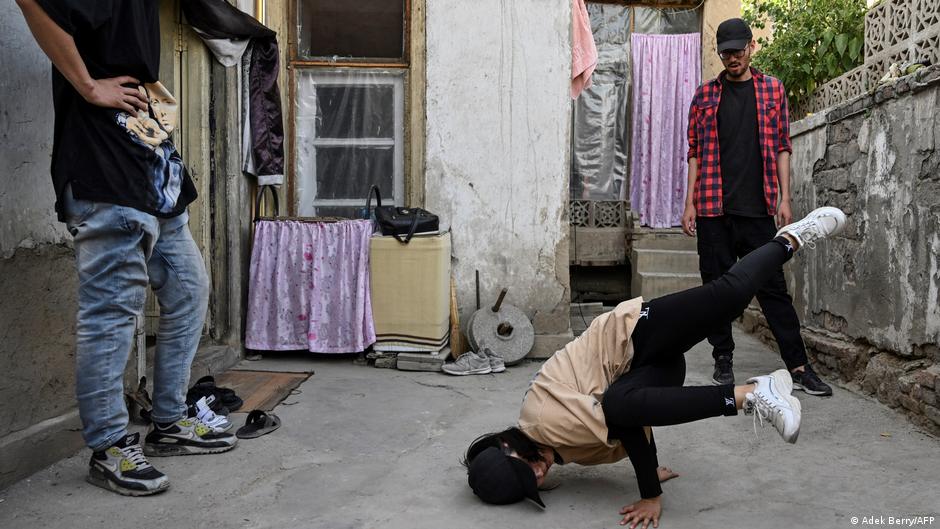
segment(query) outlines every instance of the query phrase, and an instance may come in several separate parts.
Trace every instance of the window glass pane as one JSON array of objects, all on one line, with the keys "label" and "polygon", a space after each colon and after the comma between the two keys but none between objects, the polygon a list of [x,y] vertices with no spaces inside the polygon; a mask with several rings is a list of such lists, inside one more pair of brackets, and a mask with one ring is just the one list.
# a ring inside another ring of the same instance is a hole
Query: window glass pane
[{"label": "window glass pane", "polygon": [[364,0],[348,1],[326,0],[298,0],[299,55],[303,58],[332,57],[402,59],[404,46],[404,10],[405,0]]},{"label": "window glass pane", "polygon": [[316,87],[317,115],[319,123],[319,138],[394,138],[394,87],[389,84],[364,86],[348,85],[321,85]]},{"label": "window glass pane", "polygon": [[363,204],[372,184],[379,185],[381,194],[387,201],[393,197],[394,148],[390,147],[320,147],[316,149],[316,165],[317,199],[362,199]]},{"label": "window glass pane", "polygon": [[404,102],[405,72],[400,70],[302,68],[297,70],[294,111],[293,115],[295,136],[294,194],[292,198],[297,214],[302,216],[317,215],[320,207],[359,207],[364,204],[371,185],[379,185],[384,205],[402,205],[404,193]]},{"label": "window glass pane", "polygon": [[339,217],[351,219],[361,219],[364,215],[365,200],[362,205],[356,206],[316,206],[308,216],[323,217]]}]

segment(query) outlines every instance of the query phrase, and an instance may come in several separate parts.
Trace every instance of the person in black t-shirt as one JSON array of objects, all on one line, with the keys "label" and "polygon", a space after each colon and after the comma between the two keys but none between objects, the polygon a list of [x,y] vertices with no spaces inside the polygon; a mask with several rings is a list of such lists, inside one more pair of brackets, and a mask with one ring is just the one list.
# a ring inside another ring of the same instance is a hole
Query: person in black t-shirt
[{"label": "person in black t-shirt", "polygon": [[[772,239],[778,227],[791,223],[789,159],[791,153],[786,94],[782,82],[749,66],[755,45],[751,30],[743,20],[737,18],[723,21],[717,29],[718,52],[725,67],[721,74],[698,88],[690,109],[688,193],[682,223],[686,235],[697,236],[702,280],[707,283],[719,278],[740,258]],[[818,377],[808,362],[805,345],[800,335],[800,324],[781,268],[756,295],[796,387],[812,395],[832,395],[832,389]],[[734,345],[730,323],[708,335],[715,361],[713,380],[716,384],[733,384],[732,356]]]},{"label": "person in black t-shirt", "polygon": [[[177,100],[157,81],[160,56],[159,0],[16,0],[35,39],[53,63],[52,77],[55,120],[51,169],[58,215],[73,236],[79,280],[76,349],[76,391],[85,442],[92,451],[87,481],[122,494],[136,496],[160,493],[170,485],[167,477],[152,466],[144,455],[157,456],[221,452],[235,447],[236,437],[207,425],[187,407],[184,396],[191,363],[201,336],[208,302],[208,279],[203,260],[188,228],[187,205],[196,198],[195,188],[170,138],[177,122]],[[133,341],[136,321],[142,313],[148,282],[158,297],[161,313],[154,367],[152,425],[142,447],[138,433],[128,434],[128,415],[123,396],[123,373]]]}]

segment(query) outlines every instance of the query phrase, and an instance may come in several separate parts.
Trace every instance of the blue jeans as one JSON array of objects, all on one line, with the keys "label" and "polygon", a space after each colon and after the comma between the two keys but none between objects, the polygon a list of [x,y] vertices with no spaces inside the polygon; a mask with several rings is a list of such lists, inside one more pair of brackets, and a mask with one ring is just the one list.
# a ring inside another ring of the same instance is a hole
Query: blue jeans
[{"label": "blue jeans", "polygon": [[208,301],[208,278],[202,257],[189,232],[187,212],[171,219],[161,219],[129,207],[75,199],[67,186],[63,199],[67,227],[73,236],[79,280],[76,365],[76,390],[85,443],[93,450],[106,449],[127,434],[128,415],[123,395],[123,375],[134,340],[135,319],[143,313],[148,283],[154,290],[161,310],[153,377],[153,420],[161,422],[172,422],[186,415],[185,393],[192,361],[201,337]]}]

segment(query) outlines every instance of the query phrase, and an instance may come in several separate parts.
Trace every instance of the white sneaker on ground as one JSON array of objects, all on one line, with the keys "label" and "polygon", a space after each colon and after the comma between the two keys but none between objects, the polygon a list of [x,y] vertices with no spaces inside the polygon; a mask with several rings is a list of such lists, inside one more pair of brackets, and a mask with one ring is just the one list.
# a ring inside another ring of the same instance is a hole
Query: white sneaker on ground
[{"label": "white sneaker on ground", "polygon": [[201,397],[194,405],[195,415],[198,419],[208,426],[219,432],[225,432],[232,428],[233,424],[225,415],[218,415],[211,410],[211,405],[215,398],[214,396]]},{"label": "white sneaker on ground", "polygon": [[484,356],[488,359],[491,369],[491,373],[497,373],[504,372],[506,369],[505,363],[502,357],[493,352],[488,348],[484,348]]},{"label": "white sneaker on ground", "polygon": [[801,422],[801,405],[799,400],[791,396],[792,388],[792,381],[790,375],[786,370],[780,369],[768,375],[751,378],[747,380],[748,385],[752,383],[757,386],[753,392],[747,394],[745,398],[744,413],[748,415],[754,414],[755,428],[758,421],[763,425],[765,420],[771,422],[786,442],[795,444],[799,434]]},{"label": "white sneaker on ground", "polygon": [[490,360],[483,354],[479,354],[472,351],[468,351],[457,358],[457,360],[451,363],[444,364],[442,370],[446,373],[453,375],[463,375],[488,374],[493,371],[490,364]]},{"label": "white sneaker on ground", "polygon": [[836,235],[842,231],[846,223],[846,216],[840,209],[833,207],[821,207],[814,210],[802,219],[778,229],[776,237],[786,233],[796,238],[801,247],[806,245],[812,249],[814,241]]}]

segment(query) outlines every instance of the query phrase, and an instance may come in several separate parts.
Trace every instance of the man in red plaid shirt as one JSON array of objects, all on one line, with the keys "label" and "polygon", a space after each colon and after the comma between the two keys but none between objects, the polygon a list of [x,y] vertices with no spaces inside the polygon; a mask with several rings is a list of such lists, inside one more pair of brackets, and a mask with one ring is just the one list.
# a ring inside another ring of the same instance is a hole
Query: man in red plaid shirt
[{"label": "man in red plaid shirt", "polygon": [[[697,239],[702,281],[706,283],[720,277],[740,258],[774,238],[778,227],[792,222],[789,166],[791,150],[786,91],[779,80],[750,67],[751,55],[755,47],[751,30],[742,19],[725,20],[717,29],[717,50],[725,68],[721,74],[698,88],[691,104],[689,115],[689,165],[688,190],[682,224],[684,232]],[[798,320],[782,269],[756,295],[796,387],[814,395],[832,395],[832,389],[818,377],[808,362]],[[716,384],[733,384],[732,357],[734,346],[730,324],[708,337],[715,361],[713,379]]]}]

